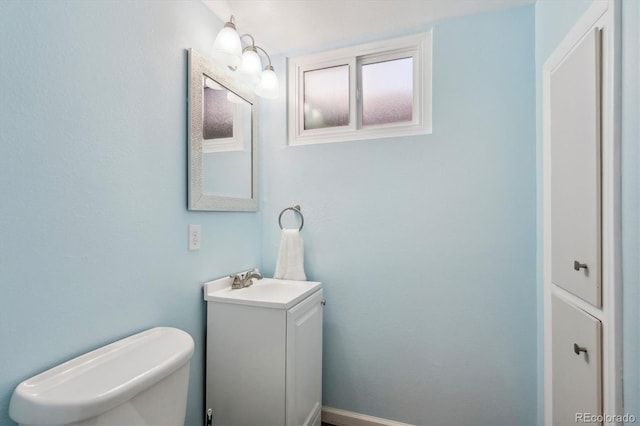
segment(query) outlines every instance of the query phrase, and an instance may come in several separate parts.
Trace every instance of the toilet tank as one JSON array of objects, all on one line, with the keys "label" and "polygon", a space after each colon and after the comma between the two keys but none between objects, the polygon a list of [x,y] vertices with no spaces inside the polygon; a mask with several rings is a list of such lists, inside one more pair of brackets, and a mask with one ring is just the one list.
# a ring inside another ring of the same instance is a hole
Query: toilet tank
[{"label": "toilet tank", "polygon": [[75,358],[20,383],[16,388],[10,401],[9,414],[12,419],[22,425],[183,425],[185,419],[190,360],[194,350],[194,342],[189,334],[176,328],[158,327],[136,334]]}]

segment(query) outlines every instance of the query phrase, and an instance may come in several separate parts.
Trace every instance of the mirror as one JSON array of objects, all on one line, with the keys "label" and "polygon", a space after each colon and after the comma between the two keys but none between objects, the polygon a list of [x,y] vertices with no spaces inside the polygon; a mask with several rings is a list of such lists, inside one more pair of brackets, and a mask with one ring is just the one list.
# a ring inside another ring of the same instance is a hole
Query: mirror
[{"label": "mirror", "polygon": [[194,50],[188,49],[188,71],[189,77],[188,92],[189,106],[188,110],[189,146],[188,161],[188,210],[211,211],[258,211],[257,141],[258,111],[255,96],[248,90],[236,82],[230,72],[225,70]]}]

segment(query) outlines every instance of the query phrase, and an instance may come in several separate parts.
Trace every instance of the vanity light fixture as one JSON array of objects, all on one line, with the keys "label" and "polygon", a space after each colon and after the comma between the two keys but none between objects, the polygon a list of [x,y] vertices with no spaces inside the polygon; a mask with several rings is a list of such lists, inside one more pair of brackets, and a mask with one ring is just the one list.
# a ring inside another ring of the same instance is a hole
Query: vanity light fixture
[{"label": "vanity light fixture", "polygon": [[[255,45],[255,39],[249,34],[238,35],[236,28],[233,14],[218,34],[214,42],[213,53],[215,59],[233,71],[237,72],[240,80],[254,91],[260,97],[271,99],[277,98],[279,93],[279,85],[277,77],[272,66],[270,57],[264,49]],[[269,64],[262,68],[262,62],[259,55],[259,51],[263,53],[266,57]],[[242,38],[249,38],[251,43],[243,48],[242,43]]]}]

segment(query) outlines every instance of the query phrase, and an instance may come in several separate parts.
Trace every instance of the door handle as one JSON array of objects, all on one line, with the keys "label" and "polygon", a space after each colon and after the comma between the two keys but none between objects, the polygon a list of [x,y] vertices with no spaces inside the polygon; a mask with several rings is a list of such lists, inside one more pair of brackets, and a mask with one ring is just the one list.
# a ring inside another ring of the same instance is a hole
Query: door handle
[{"label": "door handle", "polygon": [[582,352],[588,353],[588,351],[586,347],[582,347],[580,346],[576,343],[574,343],[574,351],[576,355],[578,355]]},{"label": "door handle", "polygon": [[579,271],[583,268],[585,269],[589,269],[588,268],[587,264],[583,264],[576,260],[574,262],[574,270]]}]

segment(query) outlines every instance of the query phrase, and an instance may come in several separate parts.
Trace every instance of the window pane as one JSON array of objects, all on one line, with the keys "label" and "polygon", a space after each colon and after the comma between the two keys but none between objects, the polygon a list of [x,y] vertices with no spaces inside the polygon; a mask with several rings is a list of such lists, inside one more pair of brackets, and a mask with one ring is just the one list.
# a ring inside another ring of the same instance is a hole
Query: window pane
[{"label": "window pane", "polygon": [[405,58],[362,65],[362,125],[375,125],[411,121],[412,117],[413,97],[413,57]]},{"label": "window pane", "polygon": [[304,72],[304,130],[341,126],[349,125],[349,65],[333,67]]},{"label": "window pane", "polygon": [[219,89],[213,89],[209,87],[203,87],[203,139],[207,140],[211,139],[228,138],[233,137],[233,104],[227,100],[227,95],[228,91],[219,85]]}]

